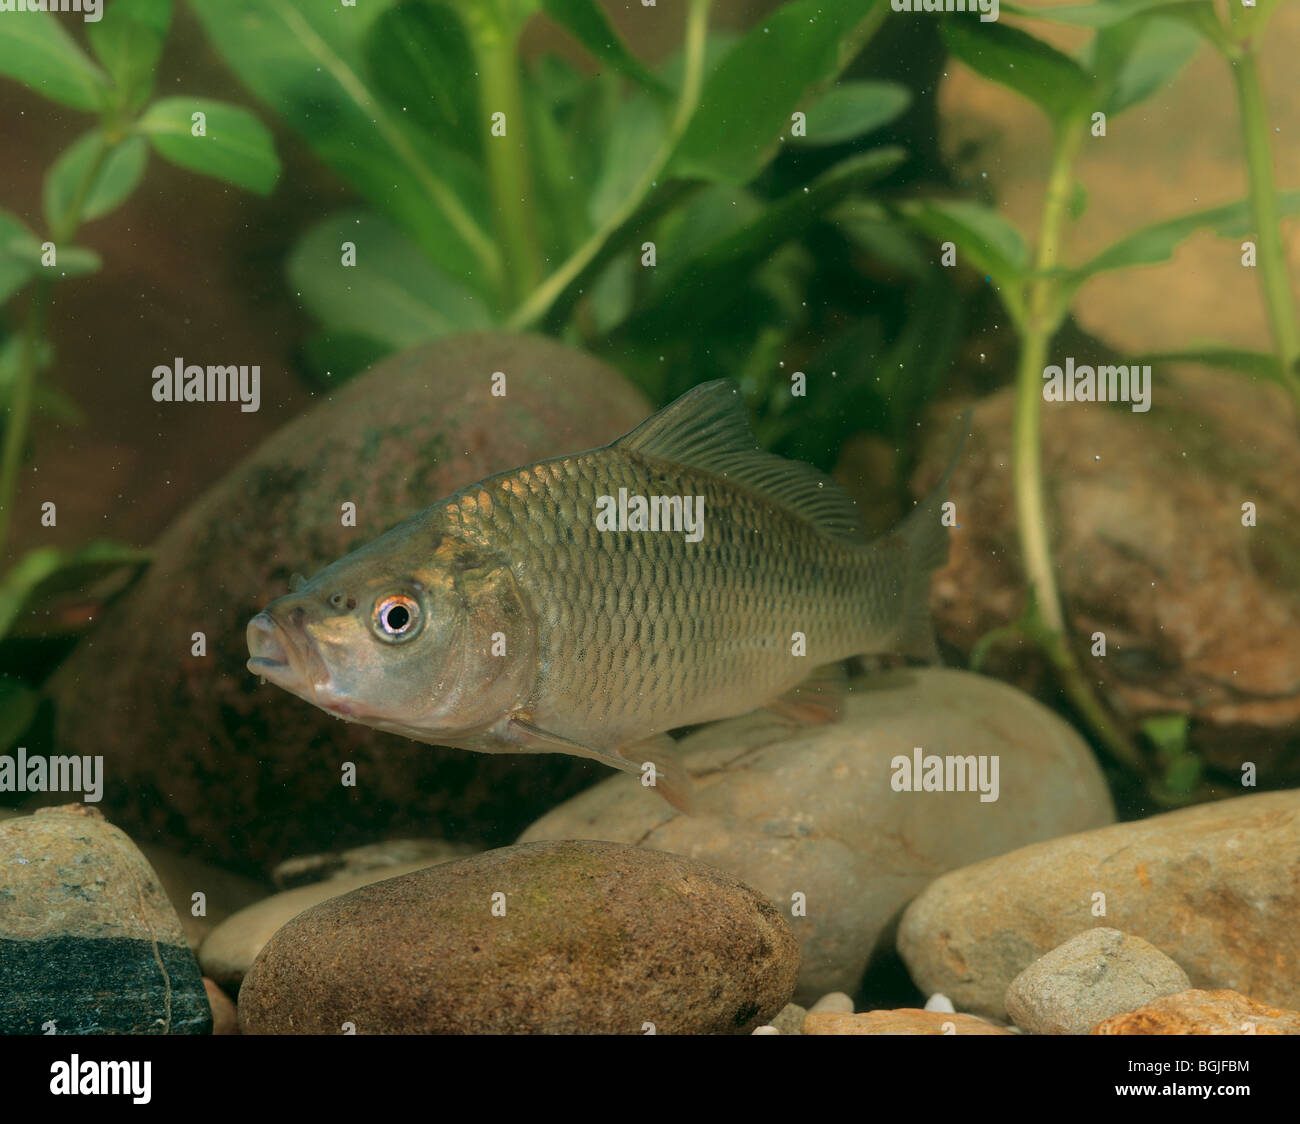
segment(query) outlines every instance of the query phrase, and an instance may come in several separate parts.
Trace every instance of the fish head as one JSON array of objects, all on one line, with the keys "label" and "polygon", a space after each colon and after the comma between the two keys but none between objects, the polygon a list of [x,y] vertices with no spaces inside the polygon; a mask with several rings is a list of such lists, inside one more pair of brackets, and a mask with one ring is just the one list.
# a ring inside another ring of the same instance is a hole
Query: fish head
[{"label": "fish head", "polygon": [[489,554],[445,537],[434,550],[422,550],[400,528],[336,562],[253,616],[247,627],[248,670],[322,709],[343,719],[437,744],[454,744],[454,737],[486,729],[504,716],[531,684],[536,665],[530,659],[532,630],[507,565]]}]

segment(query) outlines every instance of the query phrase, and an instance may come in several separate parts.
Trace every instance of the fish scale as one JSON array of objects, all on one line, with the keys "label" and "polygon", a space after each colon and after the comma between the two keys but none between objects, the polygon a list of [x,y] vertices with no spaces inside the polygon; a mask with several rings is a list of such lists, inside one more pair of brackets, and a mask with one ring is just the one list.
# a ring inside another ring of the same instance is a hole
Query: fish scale
[{"label": "fish scale", "polygon": [[[805,679],[815,666],[883,647],[891,637],[875,623],[897,617],[888,605],[902,594],[902,574],[887,556],[864,545],[840,545],[792,514],[729,481],[668,470],[612,448],[522,468],[471,487],[472,505],[450,501],[451,531],[510,558],[518,581],[538,615],[540,670],[528,705],[540,723],[579,741],[597,731],[619,745],[630,738],[716,718],[759,705]],[[597,497],[618,495],[621,487],[631,495],[703,496],[705,538],[694,544],[675,531],[597,531]],[[791,655],[792,633],[807,635],[807,655]]]}]

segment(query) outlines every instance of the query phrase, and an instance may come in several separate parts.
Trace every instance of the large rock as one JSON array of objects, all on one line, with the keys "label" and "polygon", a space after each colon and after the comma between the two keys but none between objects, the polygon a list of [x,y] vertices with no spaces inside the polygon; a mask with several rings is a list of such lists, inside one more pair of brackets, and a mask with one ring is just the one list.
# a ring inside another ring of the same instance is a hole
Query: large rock
[{"label": "large rock", "polygon": [[299,914],[321,903],[378,881],[424,869],[444,860],[426,856],[406,862],[341,873],[327,879],[298,886],[264,898],[228,917],[207,934],[198,951],[199,961],[205,974],[223,987],[235,991],[259,953],[274,933]]},{"label": "large rock", "polygon": [[275,934],[246,976],[237,1005],[243,1033],[338,1033],[348,1023],[359,1033],[646,1033],[651,1023],[656,1033],[748,1033],[783,1010],[799,970],[797,944],[781,916],[756,892],[728,875],[679,856],[603,842],[572,841],[508,847],[373,884],[304,912]]},{"label": "large rock", "polygon": [[1155,1000],[1141,1008],[1108,1019],[1098,1024],[1091,1033],[1097,1035],[1300,1035],[1300,1011],[1280,1009],[1263,1004],[1231,990],[1210,991],[1191,989]]},{"label": "large rock", "polygon": [[[1088,403],[1043,404],[1043,459],[1054,554],[1073,647],[1103,695],[1134,731],[1145,717],[1185,714],[1192,718],[1191,747],[1210,765],[1239,783],[1243,762],[1255,763],[1261,783],[1273,787],[1300,782],[1300,554],[1300,454],[1291,407],[1276,386],[1250,383],[1238,377],[1157,368],[1153,409],[1145,414]],[[1012,489],[1014,393],[1007,388],[976,404],[971,435],[949,490],[960,514],[961,532],[953,535],[949,564],[935,575],[931,603],[941,639],[966,653],[987,633],[1019,617],[1026,597]],[[1044,661],[1020,644],[993,647],[984,669],[1039,694],[1051,686]],[[918,491],[935,482],[952,452],[939,427],[915,483]],[[1256,504],[1257,526],[1243,526],[1242,504]],[[1105,657],[1091,655],[1096,632],[1106,637]]]},{"label": "large rock", "polygon": [[[794,728],[765,712],[716,724],[688,736],[679,744],[697,788],[695,815],[685,816],[645,792],[634,777],[612,777],[541,818],[521,836],[522,841],[586,837],[631,842],[696,858],[730,872],[765,893],[789,920],[801,944],[803,963],[796,999],[806,1005],[829,991],[855,992],[869,958],[902,907],[936,876],[956,866],[1067,832],[1110,823],[1114,817],[1110,796],[1089,750],[1071,728],[1034,700],[997,681],[957,670],[926,669],[886,673],[855,681],[840,723]],[[916,745],[931,755],[997,755],[1000,792],[993,803],[972,792],[899,792],[890,787],[895,755],[912,760]],[[800,901],[806,902],[806,917],[794,911]]]},{"label": "large rock", "polygon": [[213,1022],[202,978],[179,921],[148,861],[126,836],[85,803],[48,808],[0,824],[0,1034],[166,1034],[209,1033]]},{"label": "large rock", "polygon": [[1188,989],[1191,985],[1185,972],[1174,961],[1146,941],[1103,926],[1083,932],[1034,962],[1013,980],[1006,993],[1005,1004],[1014,1025],[1031,1034],[1086,1034],[1102,1020],[1137,1008],[1151,1000]]},{"label": "large rock", "polygon": [[1300,1007],[1300,864],[1300,791],[1260,794],[1199,806],[1041,843],[951,872],[936,881],[907,908],[899,928],[898,949],[921,990],[945,992],[959,1008],[1002,1018],[1007,985],[1036,959],[1081,932],[1102,924],[1145,939],[1177,962],[1197,988],[1230,988],[1280,1006]]},{"label": "large rock", "polygon": [[[388,833],[420,834],[454,821],[457,837],[506,841],[535,816],[600,773],[596,766],[565,755],[487,756],[427,746],[339,721],[246,672],[245,623],[268,601],[286,592],[291,573],[307,575],[469,482],[526,462],[604,444],[645,418],[650,406],[614,370],[572,349],[535,337],[470,335],[448,338],[388,359],[286,426],[201,498],[156,542],[154,563],[138,585],[113,608],[58,673],[51,688],[56,703],[59,752],[106,755],[106,808],[137,836],[175,843],[203,842],[207,858],[264,869],[287,855],[332,849]],[[357,527],[342,527],[339,512],[344,501],[356,503]],[[339,771],[344,761],[356,763],[358,784],[344,788]],[[192,632],[206,633],[208,656],[191,657]],[[489,393],[495,370],[507,375],[507,395]]]}]

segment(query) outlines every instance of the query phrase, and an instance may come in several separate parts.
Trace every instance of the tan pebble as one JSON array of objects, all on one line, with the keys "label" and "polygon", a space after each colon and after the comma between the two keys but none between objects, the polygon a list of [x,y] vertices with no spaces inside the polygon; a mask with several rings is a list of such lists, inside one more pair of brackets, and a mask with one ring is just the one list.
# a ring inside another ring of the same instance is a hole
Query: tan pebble
[{"label": "tan pebble", "polygon": [[236,1005],[224,991],[210,978],[204,976],[203,981],[213,1018],[213,1035],[239,1035]]},{"label": "tan pebble", "polygon": [[854,1014],[822,1012],[810,1012],[803,1022],[802,1033],[808,1035],[1003,1035],[1011,1032],[974,1016],[905,1008],[890,1010],[879,1010]]},{"label": "tan pebble", "polygon": [[822,996],[809,1010],[810,1013],[830,1013],[853,1014],[854,1006],[852,998],[844,992],[832,992]]},{"label": "tan pebble", "polygon": [[1263,1004],[1232,990],[1189,990],[1161,997],[1133,1011],[1104,1020],[1091,1030],[1092,1035],[1300,1035],[1300,1011],[1281,1009]]}]

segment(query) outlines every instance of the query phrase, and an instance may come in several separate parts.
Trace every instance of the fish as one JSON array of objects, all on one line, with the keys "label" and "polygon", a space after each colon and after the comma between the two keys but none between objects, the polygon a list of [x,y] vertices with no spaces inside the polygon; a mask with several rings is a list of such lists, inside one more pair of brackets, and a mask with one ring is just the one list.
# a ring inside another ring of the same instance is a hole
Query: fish
[{"label": "fish", "polygon": [[855,503],[838,484],[811,466],[769,453],[757,445],[736,383],[720,379],[699,385],[608,446],[537,462],[485,478],[436,503],[305,580],[295,573],[290,591],[256,614],[247,625],[248,671],[339,718],[431,744],[489,753],[559,752],[589,758],[633,774],[683,812],[693,807],[693,786],[669,732],[766,708],[797,722],[830,722],[839,718],[847,658],[887,653],[933,661],[938,656],[928,608],[929,575],[948,560],[948,531],[941,504],[961,446],[938,485],[892,531],[871,540],[865,533]]}]

